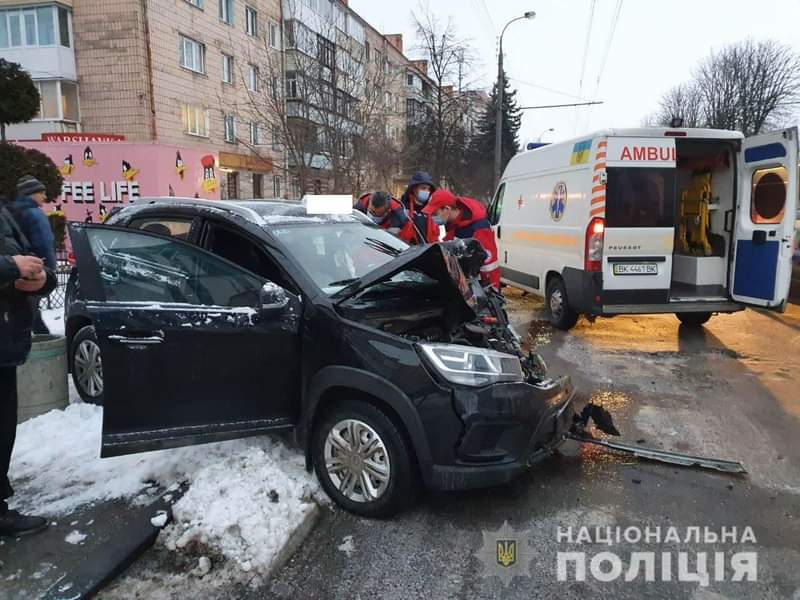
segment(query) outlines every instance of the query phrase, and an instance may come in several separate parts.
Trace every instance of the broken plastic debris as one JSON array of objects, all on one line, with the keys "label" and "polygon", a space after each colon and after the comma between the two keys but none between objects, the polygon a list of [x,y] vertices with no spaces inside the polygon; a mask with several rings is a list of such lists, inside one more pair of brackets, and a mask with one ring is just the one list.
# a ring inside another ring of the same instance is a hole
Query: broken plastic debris
[{"label": "broken plastic debris", "polygon": [[198,565],[193,572],[197,577],[202,577],[209,573],[211,569],[212,564],[209,558],[205,556],[201,556],[198,561]]}]

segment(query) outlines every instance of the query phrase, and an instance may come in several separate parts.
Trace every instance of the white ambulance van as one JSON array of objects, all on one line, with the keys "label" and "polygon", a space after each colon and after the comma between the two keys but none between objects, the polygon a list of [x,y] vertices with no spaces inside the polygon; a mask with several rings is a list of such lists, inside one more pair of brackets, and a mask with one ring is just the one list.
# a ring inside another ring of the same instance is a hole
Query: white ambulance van
[{"label": "white ambulance van", "polygon": [[745,139],[739,131],[647,128],[604,131],[572,141],[554,144],[516,155],[508,165],[489,207],[489,217],[496,229],[503,282],[545,298],[553,325],[568,330],[582,313],[590,317],[626,314],[673,313],[686,325],[700,326],[716,313],[740,311],[747,305],[783,310],[789,291],[798,190],[798,130],[793,128]]}]

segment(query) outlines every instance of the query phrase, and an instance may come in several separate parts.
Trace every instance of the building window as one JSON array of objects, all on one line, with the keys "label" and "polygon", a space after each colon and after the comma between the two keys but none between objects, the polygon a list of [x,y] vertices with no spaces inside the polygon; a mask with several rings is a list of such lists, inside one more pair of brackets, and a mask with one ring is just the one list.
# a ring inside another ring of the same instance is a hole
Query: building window
[{"label": "building window", "polygon": [[280,49],[280,41],[279,28],[277,23],[271,22],[269,24],[269,44],[271,48],[276,49]]},{"label": "building window", "polygon": [[321,64],[332,69],[335,64],[335,46],[331,41],[319,35],[317,36],[318,54],[318,59]]},{"label": "building window", "polygon": [[238,199],[239,195],[239,183],[238,179],[239,173],[234,171],[232,172],[228,172],[226,177],[227,183],[227,199]]},{"label": "building window", "polygon": [[370,46],[369,42],[365,42],[365,60],[368,61],[370,60]]},{"label": "building window", "polygon": [[203,7],[203,0],[186,0],[188,3],[198,8],[202,9]]},{"label": "building window", "polygon": [[277,176],[273,176],[273,195],[276,199],[281,197],[281,177]]},{"label": "building window", "polygon": [[60,85],[61,95],[60,93],[62,119],[65,120],[77,122],[80,120],[78,99],[78,89],[76,84],[68,82],[60,81]]},{"label": "building window", "polygon": [[253,198],[263,198],[263,175],[259,173],[253,173],[252,178]]},{"label": "building window", "polygon": [[256,66],[251,64],[248,70],[248,90],[255,92],[259,91],[259,71]]},{"label": "building window", "polygon": [[228,143],[235,143],[236,139],[235,124],[235,116],[231,114],[223,114],[224,130],[224,141]]},{"label": "building window", "polygon": [[233,23],[233,0],[219,0],[219,16],[221,20],[225,23],[229,25]]},{"label": "building window", "polygon": [[286,90],[287,98],[291,99],[295,99],[299,98],[298,94],[297,79],[296,72],[287,72],[286,77]]},{"label": "building window", "polygon": [[229,84],[233,84],[234,70],[234,60],[233,56],[222,54],[222,82]]},{"label": "building window", "polygon": [[37,118],[42,119],[60,119],[59,104],[59,93],[57,81],[39,81],[35,82],[40,94],[40,106]]},{"label": "building window", "polygon": [[27,9],[17,9],[0,11],[0,48],[18,47],[55,46],[54,6],[46,6]]},{"label": "building window", "polygon": [[245,6],[245,25],[246,33],[251,36],[258,36],[258,22],[257,11],[253,8],[249,6]]},{"label": "building window", "polygon": [[71,42],[69,20],[69,12],[66,8],[58,7],[58,20],[60,43],[63,46],[68,48],[71,47]]},{"label": "building window", "polygon": [[257,122],[251,121],[250,126],[250,141],[252,145],[261,145],[262,141],[261,130],[259,125]]},{"label": "building window", "polygon": [[275,151],[279,151],[281,148],[281,139],[280,130],[278,126],[272,125],[272,149]]},{"label": "building window", "polygon": [[414,76],[411,74],[407,74],[407,85],[409,86],[413,86],[414,82]]},{"label": "building window", "polygon": [[198,73],[205,73],[205,46],[199,42],[183,36],[179,36],[180,44],[179,48],[180,60],[180,66]]},{"label": "building window", "polygon": [[208,113],[206,109],[202,107],[194,105],[184,104],[182,107],[182,118],[185,132],[192,135],[208,137]]}]

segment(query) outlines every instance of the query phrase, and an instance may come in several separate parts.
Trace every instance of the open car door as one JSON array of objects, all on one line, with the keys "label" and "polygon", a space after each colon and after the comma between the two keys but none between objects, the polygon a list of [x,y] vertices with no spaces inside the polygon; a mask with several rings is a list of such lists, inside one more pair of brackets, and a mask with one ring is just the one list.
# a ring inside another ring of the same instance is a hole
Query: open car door
[{"label": "open car door", "polygon": [[181,240],[142,231],[87,224],[71,224],[69,230],[81,284],[81,295],[94,326],[102,357],[104,389],[102,457],[236,438],[292,426],[296,418],[299,388],[299,338],[300,304],[298,298],[237,265]]},{"label": "open car door", "polygon": [[739,160],[739,199],[733,231],[734,250],[733,267],[731,273],[732,297],[735,301],[749,305],[783,310],[788,297],[791,277],[794,230],[798,198],[798,129],[792,128],[744,139]]}]

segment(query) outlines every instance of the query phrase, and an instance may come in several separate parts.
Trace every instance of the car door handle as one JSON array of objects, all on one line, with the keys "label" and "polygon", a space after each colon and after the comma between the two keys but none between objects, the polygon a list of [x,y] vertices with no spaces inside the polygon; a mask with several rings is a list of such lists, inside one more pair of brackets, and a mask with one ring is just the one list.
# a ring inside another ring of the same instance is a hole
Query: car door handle
[{"label": "car door handle", "polygon": [[163,332],[159,331],[148,335],[142,336],[108,335],[108,339],[126,345],[152,345],[164,343],[164,336]]}]

